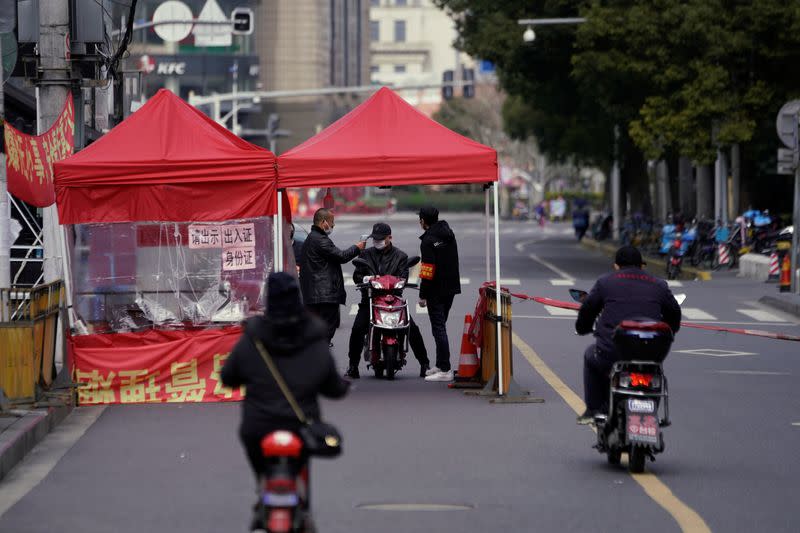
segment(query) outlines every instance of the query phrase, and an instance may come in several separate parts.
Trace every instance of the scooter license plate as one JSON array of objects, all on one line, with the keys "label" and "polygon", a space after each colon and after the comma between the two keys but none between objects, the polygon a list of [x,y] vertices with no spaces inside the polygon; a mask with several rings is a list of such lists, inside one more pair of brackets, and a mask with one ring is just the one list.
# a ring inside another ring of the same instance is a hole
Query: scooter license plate
[{"label": "scooter license plate", "polygon": [[628,442],[633,443],[633,442],[647,444],[658,445],[659,435],[659,428],[655,401],[648,399],[628,399],[627,404],[627,409],[626,432]]},{"label": "scooter license plate", "polygon": [[266,492],[263,495],[263,503],[268,506],[277,507],[292,507],[298,505],[299,501],[298,495],[293,493],[287,494],[281,494]]}]

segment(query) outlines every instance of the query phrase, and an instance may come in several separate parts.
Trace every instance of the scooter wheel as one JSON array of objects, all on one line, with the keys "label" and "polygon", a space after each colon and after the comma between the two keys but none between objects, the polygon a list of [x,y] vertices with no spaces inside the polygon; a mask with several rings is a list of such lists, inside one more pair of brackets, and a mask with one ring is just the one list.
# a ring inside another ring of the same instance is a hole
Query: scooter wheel
[{"label": "scooter wheel", "polygon": [[644,448],[637,446],[633,446],[629,454],[629,461],[628,465],[630,473],[640,473],[644,472],[645,464],[646,457]]},{"label": "scooter wheel", "polygon": [[384,345],[383,350],[383,355],[385,367],[386,380],[394,380],[396,372],[399,370],[397,358],[398,354],[398,345]]},{"label": "scooter wheel", "polygon": [[607,450],[607,460],[610,465],[619,465],[621,460],[621,449],[617,448]]}]

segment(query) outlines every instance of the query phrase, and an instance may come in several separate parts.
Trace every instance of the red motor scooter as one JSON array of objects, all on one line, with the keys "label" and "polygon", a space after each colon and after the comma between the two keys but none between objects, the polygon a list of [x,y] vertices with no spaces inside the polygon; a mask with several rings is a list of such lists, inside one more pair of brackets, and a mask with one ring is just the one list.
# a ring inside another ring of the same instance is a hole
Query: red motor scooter
[{"label": "red motor scooter", "polygon": [[310,533],[315,530],[309,508],[309,480],[308,459],[301,436],[289,431],[281,430],[270,433],[262,439],[261,446],[266,462],[265,472],[261,480],[259,491],[259,499],[251,530],[255,532],[282,533]]},{"label": "red motor scooter", "polygon": [[[371,276],[363,283],[357,285],[357,289],[367,291],[370,323],[364,346],[364,358],[368,366],[373,368],[376,377],[394,380],[396,374],[406,363],[406,357],[409,347],[410,318],[407,301],[402,295],[404,288],[416,288],[417,284],[409,284],[406,279],[390,275],[377,276],[366,261],[357,257],[352,263],[370,272]],[[420,258],[416,256],[406,260],[409,269],[420,262]]]}]

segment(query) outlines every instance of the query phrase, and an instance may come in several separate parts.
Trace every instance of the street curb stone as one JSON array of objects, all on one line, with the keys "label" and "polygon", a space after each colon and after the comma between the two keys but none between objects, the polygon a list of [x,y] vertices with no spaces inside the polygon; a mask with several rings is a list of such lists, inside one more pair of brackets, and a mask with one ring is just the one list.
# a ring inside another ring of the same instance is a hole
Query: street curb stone
[{"label": "street curb stone", "polygon": [[800,296],[788,294],[784,295],[770,295],[762,296],[759,300],[759,302],[800,318]]},{"label": "street curb stone", "polygon": [[32,449],[72,411],[72,405],[64,405],[33,410],[21,417],[0,433],[0,481],[4,478],[26,455]]},{"label": "street curb stone", "polygon": [[[690,266],[681,266],[681,272],[680,279],[687,280],[696,280],[708,281],[712,279],[711,273],[707,271],[697,269]],[[616,253],[617,245],[602,243],[590,238],[586,237],[581,242],[582,246],[598,250],[611,257]],[[648,256],[645,259],[649,265],[654,265],[666,270],[666,261]]]}]

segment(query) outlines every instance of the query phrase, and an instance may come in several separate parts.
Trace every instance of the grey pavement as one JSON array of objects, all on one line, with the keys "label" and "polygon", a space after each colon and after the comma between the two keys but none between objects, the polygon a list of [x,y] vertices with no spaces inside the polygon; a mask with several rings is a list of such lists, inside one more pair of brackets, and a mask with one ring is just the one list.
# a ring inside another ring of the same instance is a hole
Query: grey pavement
[{"label": "grey pavement", "polygon": [[[377,381],[364,373],[347,399],[324,403],[325,416],[343,430],[345,454],[335,461],[316,460],[312,467],[313,506],[321,532],[492,531],[680,531],[687,515],[668,495],[676,497],[714,531],[798,531],[800,512],[795,502],[800,483],[800,399],[795,382],[800,373],[797,343],[683,328],[666,363],[670,385],[673,426],[665,429],[666,451],[647,467],[652,475],[634,478],[623,469],[610,467],[592,447],[593,433],[575,424],[575,413],[557,389],[515,348],[514,371],[520,385],[546,400],[541,404],[498,405],[419,379],[413,357],[395,382]],[[79,531],[83,532],[244,531],[254,486],[235,435],[239,407],[230,404],[111,406],[66,445],[50,469],[37,468],[35,452],[0,487],[0,500],[13,491],[22,497],[0,517],[0,532]],[[569,285],[586,288],[610,266],[607,256],[579,247],[564,224],[541,229],[529,223],[503,222],[501,274],[517,292],[566,299]],[[800,334],[797,317],[759,303],[761,297],[776,290],[773,285],[726,277],[706,282],[680,282],[672,290],[688,294],[684,309],[692,309],[697,322]],[[590,340],[573,335],[573,317],[531,302],[514,301],[514,332],[567,387],[581,396],[581,353]],[[461,276],[470,279],[454,306],[449,327],[455,364],[465,313],[471,312],[486,268],[481,217],[453,218],[461,254]],[[418,250],[418,227],[414,218],[392,221],[395,244],[411,254]],[[371,511],[359,507],[373,503],[463,505],[467,511]],[[340,219],[332,238],[340,247],[370,228],[373,218]],[[334,339],[337,364],[345,368],[347,339],[352,318],[344,307],[342,328]],[[14,481],[36,470],[42,481],[26,492]],[[428,322],[420,312],[417,317],[431,354],[433,350]],[[669,489],[648,494],[641,485],[658,481]],[[348,304],[357,302],[352,286]],[[81,417],[82,407],[69,418]]]}]

